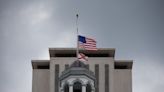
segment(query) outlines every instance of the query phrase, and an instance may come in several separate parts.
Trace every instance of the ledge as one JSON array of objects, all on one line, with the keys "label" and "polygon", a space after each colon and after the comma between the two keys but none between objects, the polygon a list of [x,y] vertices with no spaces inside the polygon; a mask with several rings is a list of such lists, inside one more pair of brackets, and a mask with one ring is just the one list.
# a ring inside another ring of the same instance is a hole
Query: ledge
[{"label": "ledge", "polygon": [[[114,57],[115,55],[115,48],[98,48],[98,50],[96,51],[92,51],[81,49],[79,49],[79,52],[84,53],[86,56],[91,57]],[[50,57],[76,57],[76,48],[49,48],[49,51]]]},{"label": "ledge", "polygon": [[114,68],[117,69],[132,69],[133,61],[134,60],[115,60],[114,64]]},{"label": "ledge", "polygon": [[31,61],[32,65],[32,68],[35,69],[49,69],[49,60],[33,60]]}]

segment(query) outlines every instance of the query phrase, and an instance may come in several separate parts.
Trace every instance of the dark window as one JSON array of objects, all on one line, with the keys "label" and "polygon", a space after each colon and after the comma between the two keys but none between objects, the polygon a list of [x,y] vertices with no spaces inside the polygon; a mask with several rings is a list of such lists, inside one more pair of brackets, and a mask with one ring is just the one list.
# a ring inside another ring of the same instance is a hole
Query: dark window
[{"label": "dark window", "polygon": [[76,57],[76,54],[55,54],[56,57]]},{"label": "dark window", "polygon": [[86,86],[86,92],[91,92],[92,88],[91,90],[91,86],[92,85],[88,84]]},{"label": "dark window", "polygon": [[128,66],[124,65],[115,65],[115,69],[128,69]]},{"label": "dark window", "polygon": [[39,65],[38,64],[37,69],[49,69],[49,65]]},{"label": "dark window", "polygon": [[65,64],[65,69],[66,71],[69,67],[69,64]]},{"label": "dark window", "polygon": [[99,92],[99,64],[95,64],[95,75],[97,82],[96,80],[97,84],[96,82],[97,85],[96,90],[95,92]]},{"label": "dark window", "polygon": [[64,92],[69,92],[69,85],[67,83],[64,87]]},{"label": "dark window", "polygon": [[109,92],[109,65],[107,64],[105,64],[105,92]]},{"label": "dark window", "polygon": [[[87,54],[83,53],[87,56],[90,57],[110,57],[110,55],[108,54]],[[76,54],[57,54],[50,56],[53,57],[53,56],[56,57],[76,57]]]},{"label": "dark window", "polygon": [[75,82],[73,86],[73,92],[82,92],[82,84],[79,82]]},{"label": "dark window", "polygon": [[109,57],[109,54],[85,54],[86,56],[91,57]]},{"label": "dark window", "polygon": [[58,90],[59,82],[58,80],[59,76],[59,64],[55,64],[55,92],[56,92],[60,91]]}]

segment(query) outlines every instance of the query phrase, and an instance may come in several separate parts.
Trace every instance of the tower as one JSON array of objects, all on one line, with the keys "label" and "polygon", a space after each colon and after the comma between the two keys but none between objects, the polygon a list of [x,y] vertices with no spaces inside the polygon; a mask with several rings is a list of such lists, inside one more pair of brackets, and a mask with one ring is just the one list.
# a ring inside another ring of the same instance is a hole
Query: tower
[{"label": "tower", "polygon": [[76,59],[76,49],[74,48],[49,48],[50,60],[32,60],[33,73],[32,88],[32,92],[132,92],[132,65],[133,61],[131,60],[116,60],[114,59],[115,55],[115,49],[113,48],[100,48],[96,51],[79,50],[79,52],[81,52],[88,56],[88,61],[84,62],[80,61]]}]

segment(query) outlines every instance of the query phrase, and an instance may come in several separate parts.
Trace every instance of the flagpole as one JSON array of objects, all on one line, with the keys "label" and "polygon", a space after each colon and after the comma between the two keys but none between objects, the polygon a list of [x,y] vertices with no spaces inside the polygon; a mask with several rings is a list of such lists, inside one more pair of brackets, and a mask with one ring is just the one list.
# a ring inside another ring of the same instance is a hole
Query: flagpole
[{"label": "flagpole", "polygon": [[78,14],[76,14],[76,21],[77,33],[77,44],[76,55],[78,61],[78,59],[79,48],[79,44],[78,40],[79,42],[78,33]]}]

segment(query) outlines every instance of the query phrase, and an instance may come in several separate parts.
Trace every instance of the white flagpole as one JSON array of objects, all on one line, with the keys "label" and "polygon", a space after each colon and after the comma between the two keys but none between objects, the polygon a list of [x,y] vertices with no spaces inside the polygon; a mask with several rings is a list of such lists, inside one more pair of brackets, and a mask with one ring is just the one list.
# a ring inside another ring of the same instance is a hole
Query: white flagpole
[{"label": "white flagpole", "polygon": [[76,14],[76,21],[77,33],[77,44],[76,55],[78,61],[79,48],[79,44],[78,31],[78,14]]}]

